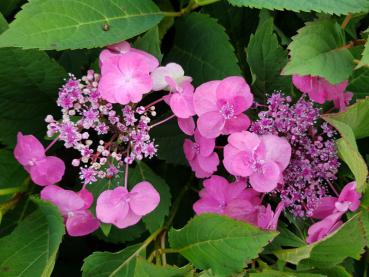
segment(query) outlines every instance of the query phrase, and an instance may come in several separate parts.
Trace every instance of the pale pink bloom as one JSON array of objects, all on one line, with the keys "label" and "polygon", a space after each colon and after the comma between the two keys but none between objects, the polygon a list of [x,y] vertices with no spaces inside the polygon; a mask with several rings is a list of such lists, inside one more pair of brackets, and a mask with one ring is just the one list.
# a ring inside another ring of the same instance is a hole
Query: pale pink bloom
[{"label": "pale pink bloom", "polygon": [[64,218],[67,231],[70,236],[83,236],[91,233],[95,231],[99,228],[100,223],[92,214],[88,209],[90,208],[93,202],[93,196],[88,190],[84,189],[77,193],[71,190],[65,190],[57,186],[53,185],[49,185],[41,191],[41,198],[44,200],[49,201],[56,205],[59,209]]},{"label": "pale pink bloom", "polygon": [[253,95],[251,94],[249,86],[242,77],[233,76],[225,78],[221,81],[212,81],[202,84],[195,90],[194,97],[194,108],[196,113],[199,117],[197,123],[198,129],[203,136],[210,138],[215,138],[222,134],[226,135],[235,132],[246,130],[250,124],[250,120],[244,113],[247,109],[251,107],[253,100]]},{"label": "pale pink bloom", "polygon": [[243,220],[249,214],[253,214],[255,211],[255,207],[261,203],[257,192],[252,189],[246,187],[246,183],[241,181],[230,184],[224,177],[214,175],[204,181],[204,187],[199,194],[201,199],[194,203],[193,208],[196,214],[211,213],[226,215],[234,219]]},{"label": "pale pink bloom", "polygon": [[319,204],[315,210],[312,216],[313,218],[322,219],[336,212],[341,212],[345,213],[349,210],[353,212],[357,210],[360,206],[360,202],[361,194],[357,192],[356,187],[356,182],[350,182],[343,188],[338,198],[336,197],[325,197],[320,200]]},{"label": "pale pink bloom", "polygon": [[179,128],[186,134],[190,136],[191,136],[194,134],[196,126],[195,127],[195,123],[192,116],[188,118],[177,118]]},{"label": "pale pink bloom", "polygon": [[301,91],[308,94],[311,100],[319,104],[323,104],[327,101],[333,101],[334,107],[340,110],[340,111],[344,111],[352,98],[352,92],[344,92],[349,82],[346,80],[341,83],[335,85],[330,83],[326,80],[324,78],[307,75],[306,76],[294,75],[292,79],[294,85]]},{"label": "pale pink bloom", "polygon": [[276,188],[277,184],[282,181],[283,177],[282,173],[289,163],[291,156],[291,147],[287,140],[284,138],[273,135],[268,135],[258,136],[257,134],[244,131],[245,132],[233,133],[228,138],[228,143],[224,149],[224,158],[223,163],[228,172],[236,176],[249,177],[249,182],[254,189],[259,192],[269,192]]},{"label": "pale pink bloom", "polygon": [[306,242],[310,244],[318,241],[322,239],[339,228],[343,223],[340,219],[343,214],[343,212],[335,212],[322,220],[310,226],[308,230],[308,236],[306,240]]},{"label": "pale pink bloom", "polygon": [[[171,90],[173,87],[173,82],[176,86],[180,86],[185,82],[191,82],[192,78],[188,76],[184,76],[184,71],[182,67],[178,64],[174,63],[170,63],[165,66],[162,66],[155,69],[151,74],[151,76],[153,80],[153,90],[155,91],[166,90]],[[173,81],[170,85],[168,82],[168,77]]]},{"label": "pale pink bloom", "polygon": [[194,87],[192,85],[189,81],[184,82],[179,87],[170,77],[166,77],[171,88],[169,95],[165,96],[165,101],[170,107],[174,114],[179,118],[185,119],[193,116],[195,113],[193,102]]},{"label": "pale pink bloom", "polygon": [[197,129],[194,134],[195,142],[194,142],[186,138],[183,146],[185,155],[189,163],[197,178],[203,178],[211,176],[217,169],[219,163],[219,159],[218,154],[214,152],[215,144],[215,139],[209,139],[202,136]]},{"label": "pale pink bloom", "polygon": [[247,214],[243,219],[244,220],[259,227],[260,228],[266,230],[276,230],[278,222],[280,215],[284,208],[284,204],[285,203],[281,202],[277,205],[275,212],[274,213],[269,203],[267,207],[260,205],[256,206],[254,212],[252,213]]},{"label": "pale pink bloom", "polygon": [[54,156],[46,156],[45,149],[38,139],[32,135],[23,135],[20,131],[17,135],[17,142],[16,146],[14,150],[14,155],[18,162],[23,165],[26,171],[30,174],[32,181],[36,184],[41,186],[45,186],[57,183],[61,180],[64,174],[65,170],[65,166],[64,162],[60,159]]},{"label": "pale pink bloom", "polygon": [[136,224],[145,215],[153,211],[158,205],[160,201],[160,195],[149,182],[144,181],[137,184],[130,192],[125,187],[118,187],[113,190],[107,190],[101,193],[97,200],[96,213],[98,219],[104,223],[113,224],[119,228],[125,228]]}]

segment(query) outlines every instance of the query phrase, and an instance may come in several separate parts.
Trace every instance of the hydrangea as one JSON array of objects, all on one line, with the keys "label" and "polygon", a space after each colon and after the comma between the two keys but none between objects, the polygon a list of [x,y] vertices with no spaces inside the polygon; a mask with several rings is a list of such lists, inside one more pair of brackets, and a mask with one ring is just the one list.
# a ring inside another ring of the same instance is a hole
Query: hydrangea
[{"label": "hydrangea", "polygon": [[327,196],[328,190],[326,185],[335,180],[339,165],[340,165],[334,143],[334,137],[335,133],[331,127],[324,122],[321,126],[321,130],[316,127],[320,114],[320,110],[314,107],[312,103],[306,100],[302,97],[294,104],[291,103],[291,99],[278,92],[273,94],[268,98],[266,111],[261,111],[258,115],[259,119],[252,124],[250,131],[263,135],[271,134],[281,136],[286,138],[292,148],[291,160],[284,172],[284,183],[278,187],[278,191],[286,206],[296,216],[302,217],[312,215],[313,211],[321,198]]}]

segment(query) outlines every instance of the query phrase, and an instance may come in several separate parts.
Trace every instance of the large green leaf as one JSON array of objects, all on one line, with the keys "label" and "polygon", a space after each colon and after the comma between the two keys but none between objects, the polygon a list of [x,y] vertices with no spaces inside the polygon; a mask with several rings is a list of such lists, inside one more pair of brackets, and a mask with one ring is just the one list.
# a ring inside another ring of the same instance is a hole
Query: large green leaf
[{"label": "large green leaf", "polygon": [[129,169],[129,186],[132,187],[138,183],[143,181],[147,181],[151,183],[160,194],[160,202],[158,206],[154,211],[147,215],[143,217],[143,221],[147,228],[151,233],[163,226],[165,218],[168,214],[171,203],[171,195],[167,184],[164,179],[159,176],[153,171],[147,165],[142,162],[138,162],[135,168]]},{"label": "large green leaf", "polygon": [[204,14],[192,13],[176,21],[175,28],[176,34],[173,47],[166,58],[167,62],[173,61],[182,65],[186,74],[194,78],[194,84],[197,85],[210,80],[219,79],[232,75],[239,75],[241,74],[233,48],[229,41],[229,39],[225,32],[223,27],[217,23],[214,19]]},{"label": "large green leaf", "polygon": [[342,225],[339,229],[322,240],[312,244],[297,248],[275,251],[275,253],[279,259],[294,264],[301,264],[322,268],[326,268],[333,267],[342,262],[345,258],[350,257],[357,259],[359,259],[364,250],[366,243],[365,237],[360,220],[361,214],[358,214]]},{"label": "large green leaf", "polygon": [[125,277],[134,276],[137,258],[144,253],[144,249],[141,244],[135,244],[128,247],[120,251],[115,253],[107,252],[95,252],[84,260],[84,263],[82,269],[83,273],[82,276],[85,277],[91,276],[92,277],[108,277],[120,276]]},{"label": "large green leaf", "polygon": [[369,68],[364,67],[362,68],[354,71],[354,72],[350,78],[350,81],[347,90],[353,93],[354,98],[363,98],[367,96],[369,96]]},{"label": "large green leaf", "polygon": [[135,270],[134,277],[181,277],[185,276],[190,272],[192,268],[191,266],[187,266],[180,268],[179,268],[175,266],[160,266],[150,263],[144,259],[140,257],[137,260]]},{"label": "large green leaf", "polygon": [[357,185],[357,189],[361,192],[365,190],[366,184],[366,178],[368,174],[368,169],[365,161],[359,152],[356,142],[354,134],[350,126],[343,122],[330,117],[329,115],[325,116],[322,118],[328,122],[338,130],[342,137],[336,141],[337,150],[340,157],[348,166],[354,175]]},{"label": "large green leaf", "polygon": [[24,5],[22,11],[18,13],[15,20],[10,24],[10,28],[0,38],[0,47],[9,47],[13,46],[27,49],[32,48],[36,48],[48,50],[55,49],[60,50],[65,49],[88,48],[100,47],[131,38],[151,28],[160,22],[163,16],[157,6],[150,0],[57,0],[30,0],[28,4]]},{"label": "large green leaf", "polygon": [[329,122],[329,119],[342,122],[350,126],[353,131],[355,135],[356,139],[364,138],[369,136],[369,97],[367,98],[358,100],[355,104],[349,106],[345,112],[334,113],[325,115],[323,118]]},{"label": "large green leaf", "polygon": [[43,137],[46,130],[44,119],[47,114],[53,113],[56,109],[56,99],[58,91],[58,87],[61,85],[66,74],[62,67],[44,53],[36,50],[24,50],[8,48],[4,48],[0,50],[0,116],[0,141],[11,146],[15,144],[16,133],[19,131],[29,134],[30,133]]},{"label": "large green leaf", "polygon": [[353,60],[353,56],[347,48],[343,47],[346,43],[345,41],[344,32],[336,22],[332,20],[325,19],[323,20],[317,20],[312,22],[308,22],[305,27],[301,28],[288,47],[290,56],[290,61],[283,70],[282,74],[286,75],[290,75],[294,74],[320,76],[335,84],[346,80],[352,72],[354,65]]},{"label": "large green leaf", "polygon": [[155,27],[146,32],[143,36],[140,37],[135,41],[133,45],[137,48],[145,51],[155,56],[160,62],[162,59],[163,55],[162,55],[160,47],[161,43],[159,36],[159,30],[157,26],[155,26]]},{"label": "large green leaf", "polygon": [[253,92],[257,92],[261,95],[265,95],[265,93],[271,93],[275,90],[281,90],[287,92],[291,90],[291,81],[290,77],[280,75],[281,69],[287,64],[287,52],[280,46],[277,38],[273,31],[273,19],[271,18],[263,22],[259,25],[255,34],[251,36],[247,49],[247,58],[253,77]]},{"label": "large green leaf", "polygon": [[365,0],[323,0],[325,1],[317,0],[253,0],[228,0],[231,4],[239,6],[244,6],[262,9],[262,8],[274,10],[282,10],[303,11],[307,12],[311,11],[322,12],[332,14],[343,14],[365,12],[369,11],[369,2]]},{"label": "large green leaf", "polygon": [[4,277],[11,276],[46,276],[50,276],[54,266],[58,249],[65,231],[64,228],[63,220],[57,208],[51,204],[35,199],[38,209],[27,217],[17,226],[11,234],[0,239],[0,275]]},{"label": "large green leaf", "polygon": [[203,269],[211,268],[214,273],[223,276],[228,276],[233,273],[240,271],[250,260],[258,256],[264,246],[277,235],[277,233],[264,231],[244,222],[234,220],[228,217],[212,214],[203,214],[205,215],[195,216],[184,228],[177,230],[171,229],[168,235],[171,248],[175,248],[181,254],[189,260],[196,268]]}]

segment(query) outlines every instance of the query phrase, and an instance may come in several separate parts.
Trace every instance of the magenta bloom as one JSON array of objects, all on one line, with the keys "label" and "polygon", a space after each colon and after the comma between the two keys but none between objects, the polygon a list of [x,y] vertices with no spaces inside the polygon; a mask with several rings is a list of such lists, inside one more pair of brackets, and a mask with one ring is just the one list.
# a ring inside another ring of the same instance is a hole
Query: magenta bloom
[{"label": "magenta bloom", "polygon": [[177,119],[179,128],[186,134],[190,136],[194,135],[195,129],[196,128],[195,123],[192,117],[188,117],[190,118],[179,118]]},{"label": "magenta bloom", "polygon": [[194,142],[186,138],[183,146],[185,155],[189,163],[197,178],[203,178],[211,176],[217,169],[219,163],[219,159],[218,154],[214,152],[215,144],[215,139],[209,139],[202,136],[201,135],[197,129],[194,134],[195,142]]},{"label": "magenta bloom", "polygon": [[204,137],[211,138],[215,138],[221,134],[228,134],[245,130],[250,126],[250,119],[244,113],[252,104],[253,100],[253,96],[248,85],[242,77],[232,76],[234,77],[228,77],[220,81],[212,81],[202,84],[195,90],[194,97],[194,108],[196,113],[199,117],[197,123],[199,131]]},{"label": "magenta bloom", "polygon": [[228,138],[228,143],[224,149],[224,165],[228,172],[236,176],[248,177],[251,185],[257,192],[269,192],[276,188],[277,184],[282,181],[282,172],[289,165],[291,154],[291,147],[287,140],[284,138],[273,135],[267,135],[259,136],[254,133],[243,131],[245,132],[233,133]]},{"label": "magenta bloom", "polygon": [[343,188],[338,198],[336,197],[325,197],[320,200],[319,204],[315,210],[312,216],[313,218],[322,219],[336,212],[340,212],[344,213],[349,210],[353,212],[357,210],[360,206],[360,202],[361,194],[357,192],[356,187],[356,182],[350,182]]},{"label": "magenta bloom", "polygon": [[309,244],[316,242],[322,239],[339,228],[343,223],[340,219],[343,214],[342,212],[335,212],[322,220],[310,226],[308,230],[308,236],[306,240]]},{"label": "magenta bloom", "polygon": [[83,236],[91,233],[95,231],[99,228],[100,223],[92,214],[88,209],[90,208],[93,202],[93,197],[91,193],[87,190],[83,189],[78,193],[71,190],[65,190],[57,186],[53,185],[49,185],[41,191],[41,198],[44,200],[49,201],[56,205],[59,209],[64,218],[67,231],[70,236]]},{"label": "magenta bloom", "polygon": [[119,228],[125,228],[135,224],[145,215],[153,211],[158,205],[160,201],[160,195],[149,182],[144,181],[137,184],[130,192],[125,187],[118,187],[113,190],[107,190],[101,193],[97,200],[96,213],[98,219],[104,223],[113,224]]},{"label": "magenta bloom", "polygon": [[257,192],[252,189],[247,189],[244,182],[236,182],[231,184],[224,178],[220,176],[214,175],[212,177],[204,181],[204,188],[199,192],[201,199],[194,203],[193,208],[196,214],[210,213],[214,213],[222,215],[226,215],[235,219],[244,220],[249,214],[253,214],[255,211],[255,207],[261,203]]},{"label": "magenta bloom", "polygon": [[274,213],[269,203],[267,207],[260,205],[255,207],[254,213],[250,213],[246,215],[243,219],[248,222],[257,226],[262,229],[267,230],[276,230],[278,222],[280,215],[284,208],[284,204],[285,203],[281,202],[277,205],[277,207]]},{"label": "magenta bloom", "polygon": [[333,101],[335,108],[339,109],[340,111],[344,111],[346,107],[349,103],[352,97],[352,92],[344,92],[349,82],[346,80],[341,83],[335,85],[330,83],[326,80],[324,78],[307,75],[307,76],[294,75],[292,79],[294,85],[301,91],[308,94],[311,100],[319,104],[323,104],[327,101]]},{"label": "magenta bloom", "polygon": [[60,159],[54,156],[46,156],[45,149],[41,143],[32,135],[23,135],[20,131],[17,136],[17,144],[14,150],[14,155],[18,162],[23,165],[25,169],[30,175],[33,182],[38,185],[43,186],[51,185],[56,183],[60,181],[64,174],[65,170],[65,166],[64,162]]}]

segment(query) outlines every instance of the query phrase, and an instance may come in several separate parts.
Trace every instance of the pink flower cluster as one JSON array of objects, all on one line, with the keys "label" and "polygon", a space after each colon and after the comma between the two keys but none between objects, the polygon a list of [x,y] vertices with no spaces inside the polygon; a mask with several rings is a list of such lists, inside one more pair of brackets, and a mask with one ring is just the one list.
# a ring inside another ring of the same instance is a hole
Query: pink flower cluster
[{"label": "pink flower cluster", "polygon": [[343,223],[340,219],[347,211],[355,211],[360,207],[360,202],[361,194],[356,191],[356,182],[349,182],[343,189],[338,197],[326,197],[322,198],[318,206],[315,210],[312,217],[322,220],[310,226],[308,232],[308,236],[306,240],[309,244],[318,241],[322,239],[339,228]]}]

